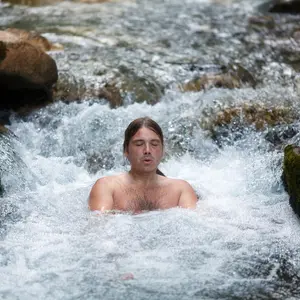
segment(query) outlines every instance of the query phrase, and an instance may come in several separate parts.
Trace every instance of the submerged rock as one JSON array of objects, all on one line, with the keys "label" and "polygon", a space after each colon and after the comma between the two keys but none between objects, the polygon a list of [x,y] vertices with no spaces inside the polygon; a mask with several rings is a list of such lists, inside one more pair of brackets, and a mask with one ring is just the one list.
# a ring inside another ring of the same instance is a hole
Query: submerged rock
[{"label": "submerged rock", "polygon": [[85,167],[88,171],[89,173],[94,174],[95,174],[102,169],[109,170],[113,168],[114,166],[115,161],[115,157],[113,155],[110,151],[111,150],[103,150],[105,151],[98,152],[94,152],[90,154],[87,155],[87,157]]},{"label": "submerged rock", "polygon": [[289,145],[285,147],[284,152],[283,172],[282,177],[284,186],[289,195],[289,202],[292,208],[297,215],[300,216],[300,147],[293,145]]},{"label": "submerged rock", "polygon": [[257,29],[260,30],[263,28],[265,28],[269,30],[275,28],[275,22],[273,17],[271,16],[253,16],[248,18],[248,26],[253,29]]},{"label": "submerged rock", "polygon": [[209,72],[202,75],[198,76],[192,80],[179,86],[179,89],[184,92],[198,91],[205,90],[209,89],[213,87],[222,88],[226,88],[230,89],[239,88],[245,86],[255,87],[256,81],[250,72],[238,64],[230,65],[225,68],[218,68],[220,69],[213,72]]}]

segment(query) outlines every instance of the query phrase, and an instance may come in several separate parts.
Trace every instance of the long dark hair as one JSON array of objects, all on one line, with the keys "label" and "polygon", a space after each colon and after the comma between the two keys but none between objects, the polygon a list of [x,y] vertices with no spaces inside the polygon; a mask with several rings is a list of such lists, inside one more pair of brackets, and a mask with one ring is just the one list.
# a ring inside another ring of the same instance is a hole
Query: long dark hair
[{"label": "long dark hair", "polygon": [[[140,128],[144,127],[149,129],[153,131],[158,135],[160,140],[162,144],[162,146],[164,146],[164,142],[163,133],[161,128],[155,121],[148,117],[144,117],[133,120],[130,124],[129,124],[125,131],[124,137],[123,148],[123,152],[126,152],[128,148],[130,140],[137,132]],[[158,168],[156,171],[157,175],[165,176]]]}]

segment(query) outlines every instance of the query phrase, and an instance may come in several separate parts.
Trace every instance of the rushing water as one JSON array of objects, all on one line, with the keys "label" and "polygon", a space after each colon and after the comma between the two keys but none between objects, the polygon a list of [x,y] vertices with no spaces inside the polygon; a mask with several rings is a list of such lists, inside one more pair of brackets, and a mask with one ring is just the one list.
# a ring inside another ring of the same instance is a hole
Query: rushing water
[{"label": "rushing water", "polygon": [[[67,104],[58,102],[37,111],[24,119],[12,116],[9,128],[18,138],[13,138],[19,160],[13,165],[10,155],[0,161],[10,170],[1,179],[8,192],[1,200],[0,299],[300,299],[299,221],[292,211],[280,181],[282,150],[270,146],[265,133],[246,128],[238,139],[229,135],[220,148],[200,125],[206,111],[211,111],[223,104],[240,104],[247,100],[266,104],[299,106],[292,79],[297,75],[292,68],[274,59],[274,51],[269,53],[267,48],[260,49],[258,35],[247,31],[247,17],[255,13],[260,1],[152,1],[142,1],[93,5],[65,2],[51,6],[33,8],[0,6],[1,25],[32,29],[37,28],[52,41],[62,43],[66,50],[50,53],[57,61],[60,72],[67,71],[92,83],[96,73],[128,65],[145,77],[152,76],[166,88],[160,103],[153,106],[135,103],[111,110],[106,102],[94,100]],[[160,168],[167,176],[184,179],[191,183],[200,197],[195,212],[177,208],[140,214],[95,215],[87,210],[87,198],[91,187],[97,178],[129,169],[122,155],[123,131],[132,119],[147,115],[151,117],[162,126],[166,139],[166,156]],[[260,83],[256,89],[244,88],[237,90],[216,89],[195,93],[180,93],[177,84],[193,77],[190,65],[225,64],[234,61],[254,71]],[[267,36],[268,44],[276,43],[275,37]],[[251,62],[259,60],[264,62],[259,68]],[[252,52],[247,47],[247,41],[252,43]],[[243,45],[240,35],[245,35]]]}]

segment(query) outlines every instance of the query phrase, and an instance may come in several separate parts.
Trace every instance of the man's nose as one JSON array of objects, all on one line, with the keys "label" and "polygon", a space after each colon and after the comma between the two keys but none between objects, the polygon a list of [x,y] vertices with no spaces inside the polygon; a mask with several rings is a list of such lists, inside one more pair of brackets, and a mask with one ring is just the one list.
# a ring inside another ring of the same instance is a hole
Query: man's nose
[{"label": "man's nose", "polygon": [[145,143],[144,152],[144,154],[149,154],[150,152],[150,145],[147,143]]}]

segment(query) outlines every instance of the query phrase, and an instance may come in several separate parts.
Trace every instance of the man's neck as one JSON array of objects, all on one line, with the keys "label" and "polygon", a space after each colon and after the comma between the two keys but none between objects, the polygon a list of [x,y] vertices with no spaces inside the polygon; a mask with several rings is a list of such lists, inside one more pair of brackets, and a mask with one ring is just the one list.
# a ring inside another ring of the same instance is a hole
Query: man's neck
[{"label": "man's neck", "polygon": [[157,177],[156,170],[152,172],[146,172],[148,173],[143,172],[139,172],[131,169],[128,173],[131,179],[132,179],[134,183],[146,187],[152,184],[157,182]]}]

